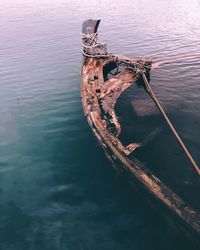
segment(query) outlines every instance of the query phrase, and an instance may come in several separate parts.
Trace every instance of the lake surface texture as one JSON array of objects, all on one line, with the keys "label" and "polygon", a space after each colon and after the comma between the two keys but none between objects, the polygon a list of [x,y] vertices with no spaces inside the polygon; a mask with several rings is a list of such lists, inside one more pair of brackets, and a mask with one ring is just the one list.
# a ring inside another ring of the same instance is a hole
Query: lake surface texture
[{"label": "lake surface texture", "polygon": [[[83,116],[80,97],[80,74],[82,58],[80,40],[82,21],[91,18],[95,19],[100,18],[99,39],[107,43],[110,52],[134,57],[147,56],[153,60],[154,68],[151,73],[151,84],[160,101],[198,164],[200,163],[200,0],[124,0],[92,0],[86,1],[54,0],[2,0],[0,6],[0,174],[0,250],[180,250],[192,249],[189,242],[171,228],[157,213],[148,202],[121,177],[116,174],[100,149]],[[146,117],[148,107],[143,110],[141,100],[129,92],[126,98],[121,99],[122,104],[126,101],[137,107],[141,116],[145,117],[145,121],[134,128],[133,132],[139,141],[146,124],[152,119],[151,114]],[[159,146],[160,151],[156,156],[161,168],[166,149],[161,142]],[[167,155],[178,164],[171,162],[170,166],[176,168],[181,161],[175,159],[182,152],[175,151]],[[139,159],[145,163],[156,162],[156,157],[139,154]]]}]

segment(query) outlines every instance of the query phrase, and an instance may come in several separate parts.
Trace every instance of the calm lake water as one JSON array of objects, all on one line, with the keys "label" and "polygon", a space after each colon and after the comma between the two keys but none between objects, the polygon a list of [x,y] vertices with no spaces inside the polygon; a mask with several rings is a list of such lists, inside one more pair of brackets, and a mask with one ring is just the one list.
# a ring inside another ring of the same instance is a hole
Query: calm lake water
[{"label": "calm lake water", "polygon": [[5,250],[83,250],[167,250],[190,249],[189,243],[173,232],[141,196],[128,185],[125,180],[117,176],[104,156],[84,119],[80,99],[80,85],[81,55],[80,36],[82,21],[89,18],[102,18],[99,31],[101,40],[106,42],[110,52],[132,56],[148,56],[153,60],[155,68],[151,74],[151,83],[156,93],[198,164],[200,163],[200,66],[200,0],[138,0],[116,1],[102,0],[79,1],[60,0],[54,1],[40,0],[2,0],[0,6],[0,21],[1,25],[0,42],[0,189],[0,249]]}]

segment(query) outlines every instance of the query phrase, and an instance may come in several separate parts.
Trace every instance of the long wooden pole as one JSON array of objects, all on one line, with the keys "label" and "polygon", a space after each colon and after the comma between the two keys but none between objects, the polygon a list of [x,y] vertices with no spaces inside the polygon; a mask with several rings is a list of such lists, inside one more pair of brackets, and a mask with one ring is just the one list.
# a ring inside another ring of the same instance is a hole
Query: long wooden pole
[{"label": "long wooden pole", "polygon": [[200,170],[190,153],[186,147],[184,143],[177,132],[169,119],[167,115],[160,104],[153,91],[147,79],[145,74],[143,72],[142,75],[146,88],[153,100],[155,102],[167,123],[175,136],[178,141],[180,145],[183,149],[185,153],[191,162],[198,175],[200,175]]}]

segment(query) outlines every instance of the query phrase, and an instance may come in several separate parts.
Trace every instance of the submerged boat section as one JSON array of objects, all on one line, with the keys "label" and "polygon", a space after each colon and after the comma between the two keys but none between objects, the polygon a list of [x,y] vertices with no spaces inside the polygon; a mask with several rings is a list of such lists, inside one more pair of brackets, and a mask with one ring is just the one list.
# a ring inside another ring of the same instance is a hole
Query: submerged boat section
[{"label": "submerged boat section", "polygon": [[98,34],[97,32],[100,20],[86,20],[83,24],[82,32],[81,36],[83,49],[83,58],[81,78],[81,95],[84,113],[90,127],[104,151],[106,155],[114,165],[118,164],[126,172],[148,192],[168,208],[180,219],[194,231],[200,234],[200,217],[198,209],[194,209],[191,205],[186,203],[182,198],[165,183],[164,183],[148,169],[133,159],[134,151],[141,147],[141,143],[135,141],[125,144],[120,140],[120,136],[122,128],[115,111],[116,102],[125,90],[136,84],[140,80],[141,82],[143,74],[148,80],[151,68],[151,61],[141,60],[136,60],[122,56],[112,54],[108,53],[106,44],[102,43],[98,40]]}]

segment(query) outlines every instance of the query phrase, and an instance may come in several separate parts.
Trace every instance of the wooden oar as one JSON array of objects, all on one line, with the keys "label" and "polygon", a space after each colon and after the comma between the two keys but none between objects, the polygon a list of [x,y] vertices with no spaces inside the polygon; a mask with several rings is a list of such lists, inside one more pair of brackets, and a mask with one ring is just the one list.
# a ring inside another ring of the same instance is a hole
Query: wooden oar
[{"label": "wooden oar", "polygon": [[180,137],[172,124],[167,115],[160,104],[153,91],[147,79],[145,74],[143,72],[142,75],[146,88],[150,95],[153,100],[158,107],[163,116],[173,133],[178,141],[180,145],[191,162],[198,175],[200,175],[200,170],[190,153],[186,147],[184,143]]}]

